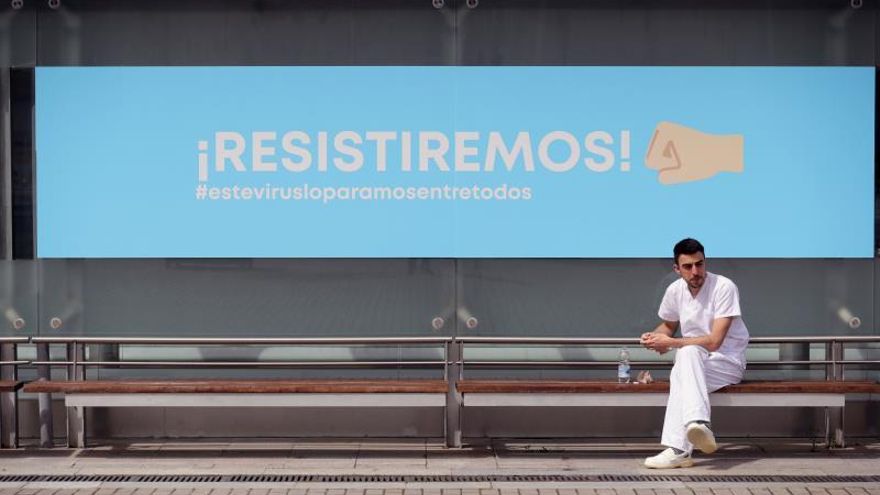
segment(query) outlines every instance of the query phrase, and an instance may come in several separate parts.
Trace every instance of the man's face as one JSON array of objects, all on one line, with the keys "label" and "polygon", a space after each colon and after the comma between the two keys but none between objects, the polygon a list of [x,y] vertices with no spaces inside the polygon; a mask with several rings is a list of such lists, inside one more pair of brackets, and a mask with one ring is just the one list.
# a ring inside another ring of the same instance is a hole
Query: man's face
[{"label": "man's face", "polygon": [[694,254],[683,254],[678,257],[678,261],[674,266],[674,270],[684,279],[690,289],[695,290],[699,290],[704,284],[706,278],[705,255],[699,252]]}]

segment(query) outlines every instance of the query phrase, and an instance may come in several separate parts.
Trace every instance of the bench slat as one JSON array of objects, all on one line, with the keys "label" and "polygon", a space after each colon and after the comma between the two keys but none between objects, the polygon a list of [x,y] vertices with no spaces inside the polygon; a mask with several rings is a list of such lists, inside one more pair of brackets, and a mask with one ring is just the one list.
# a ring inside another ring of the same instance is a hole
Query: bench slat
[{"label": "bench slat", "polygon": [[[666,406],[669,398],[668,393],[662,392],[624,393],[473,393],[463,394],[464,407],[474,406],[479,407],[637,407]],[[837,393],[832,394],[814,393],[734,393],[716,394],[709,395],[712,406],[771,407],[843,407],[845,403],[845,394]]]},{"label": "bench slat", "polygon": [[0,392],[13,392],[21,388],[24,383],[25,382],[13,380],[0,380]]},{"label": "bench slat", "polygon": [[447,382],[440,380],[205,380],[164,380],[160,381],[132,380],[115,381],[105,380],[93,381],[37,381],[28,383],[24,388],[24,392],[43,393],[174,393],[320,393],[444,393],[449,389]]},{"label": "bench slat", "polygon": [[[658,393],[669,392],[669,382],[660,381],[649,384],[623,384],[609,381],[547,380],[527,380],[523,381],[503,380],[464,380],[457,383],[458,391],[462,393],[584,393]],[[869,381],[745,381],[739,384],[728,386],[714,393],[864,393],[880,393],[880,384]]]},{"label": "bench slat", "polygon": [[340,407],[344,408],[359,407],[442,407],[446,405],[446,393],[408,393],[217,393],[109,393],[105,394],[73,393],[65,395],[65,404],[69,407]]}]

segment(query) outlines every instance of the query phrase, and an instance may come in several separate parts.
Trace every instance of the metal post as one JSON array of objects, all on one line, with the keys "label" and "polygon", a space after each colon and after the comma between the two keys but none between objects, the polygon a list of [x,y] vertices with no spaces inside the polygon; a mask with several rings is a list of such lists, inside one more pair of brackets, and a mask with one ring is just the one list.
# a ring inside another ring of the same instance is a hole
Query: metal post
[{"label": "metal post", "polygon": [[454,339],[446,343],[446,378],[448,385],[445,424],[446,446],[453,448],[460,448],[462,444],[461,414],[462,406],[462,398],[457,388],[457,384],[461,378],[462,368],[462,350],[463,344],[459,341]]},{"label": "metal post", "polygon": [[[50,393],[38,393],[38,404],[40,428],[40,446],[43,448],[52,448],[54,441],[53,417],[52,397]],[[36,343],[37,361],[46,362],[50,361],[50,349],[48,343]],[[49,365],[37,365],[37,375],[39,380],[51,381],[51,370]]]},{"label": "metal post", "polygon": [[[826,408],[827,425],[826,423],[826,440],[830,448],[841,448],[845,446],[844,425],[844,407]],[[844,347],[843,342],[835,341],[830,344],[831,375],[830,380],[843,380],[843,366],[842,364]]]},{"label": "metal post", "polygon": [[[16,448],[18,445],[18,422],[17,399],[17,391],[0,393],[0,447],[7,448]],[[17,361],[16,343],[2,343],[0,346],[0,360],[5,361]],[[16,365],[4,365],[0,367],[0,379],[13,381],[17,380],[17,369]]]},{"label": "metal post", "polygon": [[[85,448],[86,431],[84,407],[79,406],[77,407],[67,407],[67,434],[68,446],[72,448]],[[71,362],[68,366],[67,376],[69,380],[73,380],[80,381],[85,379],[84,368],[80,363],[84,360],[84,344],[76,342],[70,342],[67,347],[67,360]]]}]

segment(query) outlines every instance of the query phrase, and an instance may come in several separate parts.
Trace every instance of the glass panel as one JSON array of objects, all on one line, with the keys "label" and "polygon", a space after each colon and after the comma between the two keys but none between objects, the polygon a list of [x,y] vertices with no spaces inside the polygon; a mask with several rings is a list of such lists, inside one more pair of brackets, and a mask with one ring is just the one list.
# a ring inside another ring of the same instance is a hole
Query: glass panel
[{"label": "glass panel", "polygon": [[[635,337],[658,324],[657,310],[665,289],[677,276],[671,269],[671,260],[642,260],[465,260],[460,263],[463,282],[459,305],[479,319],[479,326],[470,331],[463,326],[462,333],[476,335],[614,337]],[[744,318],[752,336],[809,335],[870,335],[874,333],[872,260],[809,260],[753,259],[743,260],[713,259],[708,260],[709,270],[730,277],[739,287]]]},{"label": "glass panel", "polygon": [[8,67],[28,66],[34,64],[36,60],[36,2],[31,2],[24,0],[11,0],[0,4],[0,65],[6,74]]},{"label": "glass panel", "polygon": [[[254,337],[259,336],[306,336],[327,337],[350,336],[413,336],[450,335],[455,324],[452,310],[453,262],[446,260],[238,260],[42,260],[43,272],[41,283],[41,335]],[[47,324],[57,317],[62,325],[57,329]],[[444,319],[438,330],[432,325],[435,318]]]},{"label": "glass panel", "polygon": [[[14,250],[13,243],[19,241],[12,234],[16,221],[12,206],[18,194],[18,187],[23,181],[25,186],[29,186],[30,182],[21,178],[14,170],[13,164],[25,160],[24,165],[30,166],[29,155],[22,155],[21,141],[30,143],[29,126],[17,130],[16,125],[22,124],[19,113],[12,108],[23,100],[26,106],[34,99],[28,90],[14,89],[9,68],[33,65],[36,59],[36,12],[33,2],[16,0],[0,3],[0,115],[4,116],[0,121],[0,259],[12,259]],[[25,147],[30,150],[29,144]]]},{"label": "glass panel", "polygon": [[[620,2],[555,0],[531,2],[506,0],[487,2],[468,2],[458,9],[459,65],[541,65],[800,66],[875,66],[877,61],[877,4],[858,0],[825,0],[818,2],[788,2],[783,0],[702,2],[689,0]],[[548,259],[488,260],[460,261],[459,313],[474,317],[477,327],[469,328],[461,317],[458,332],[464,335],[618,337],[634,337],[657,325],[657,309],[665,287],[675,279],[670,260]],[[746,322],[753,336],[798,335],[877,335],[874,315],[880,301],[876,287],[880,268],[870,260],[711,259],[709,269],[731,277],[739,285]],[[809,347],[786,345],[750,350],[750,359],[807,359],[811,354]],[[790,369],[792,376],[823,376],[824,370]],[[549,349],[541,351],[558,357],[568,351]],[[516,349],[506,355],[518,356]]]},{"label": "glass panel", "polygon": [[202,2],[118,0],[111,1],[63,0],[59,9],[41,8],[39,34],[39,64],[44,65],[446,65],[451,63],[453,52],[452,25],[449,12],[433,8],[431,1],[389,0],[377,2],[355,2],[338,0],[276,1],[255,2],[236,0]]},{"label": "glass panel", "polygon": [[37,299],[36,262],[29,260],[0,260],[0,336],[29,336],[36,335],[38,326],[37,313]]},{"label": "glass panel", "polygon": [[[41,335],[236,336],[404,336],[450,335],[454,328],[452,260],[343,260],[308,260],[43,260]],[[40,7],[40,65],[449,65],[454,55],[452,12],[434,8],[430,0],[416,2],[404,0],[363,3],[346,1],[264,2],[223,1],[199,2],[122,0],[113,2],[64,0],[59,8]],[[57,330],[47,323],[54,317],[62,324]]]},{"label": "glass panel", "polygon": [[458,28],[462,65],[797,65],[815,66],[836,65],[876,65],[876,3],[859,0],[825,0],[814,2],[790,2],[786,0],[726,0],[709,4],[696,0],[656,1],[642,0],[633,2],[553,0],[534,2],[510,0],[479,2],[475,9],[459,9]]}]

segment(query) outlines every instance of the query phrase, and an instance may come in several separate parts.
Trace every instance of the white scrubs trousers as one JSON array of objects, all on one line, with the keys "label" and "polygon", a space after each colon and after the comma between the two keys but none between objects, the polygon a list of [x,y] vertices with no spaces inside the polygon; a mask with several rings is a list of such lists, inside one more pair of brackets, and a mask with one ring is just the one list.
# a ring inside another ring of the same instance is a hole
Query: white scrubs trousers
[{"label": "white scrubs trousers", "polygon": [[744,371],[740,365],[717,353],[711,353],[702,346],[692,345],[683,347],[676,351],[675,362],[670,375],[670,391],[665,416],[661,444],[667,447],[671,447],[690,453],[694,446],[686,439],[686,424],[695,421],[710,421],[710,410],[709,393],[728,385],[737,383],[741,381]]}]

